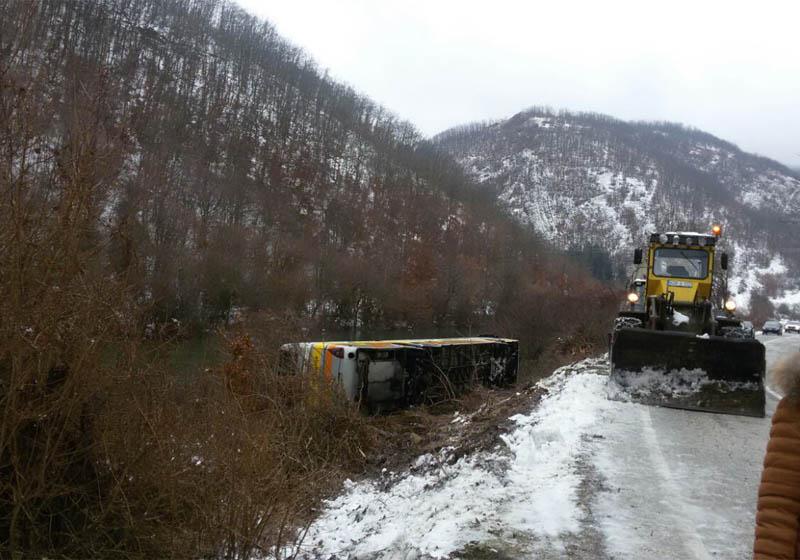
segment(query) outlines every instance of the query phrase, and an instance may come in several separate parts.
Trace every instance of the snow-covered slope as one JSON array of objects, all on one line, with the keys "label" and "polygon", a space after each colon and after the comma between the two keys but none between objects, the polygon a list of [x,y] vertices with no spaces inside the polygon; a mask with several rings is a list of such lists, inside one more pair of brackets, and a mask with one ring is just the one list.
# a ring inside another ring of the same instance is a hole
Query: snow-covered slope
[{"label": "snow-covered slope", "polygon": [[793,302],[800,262],[793,230],[800,230],[800,175],[776,162],[740,151],[736,146],[703,132],[668,123],[630,123],[595,114],[556,113],[534,108],[501,122],[462,126],[437,135],[437,143],[452,153],[476,180],[494,190],[509,212],[564,250],[597,251],[611,255],[616,273],[622,277],[632,249],[642,243],[647,233],[658,230],[707,230],[712,222],[724,223],[727,248],[736,263],[731,286],[741,294],[743,303],[749,302],[751,293],[758,289],[773,299],[774,304]]},{"label": "snow-covered slope", "polygon": [[421,456],[409,473],[386,473],[385,480],[346,484],[344,494],[329,503],[321,516],[311,525],[300,554],[302,558],[446,558],[479,543],[486,551],[513,553],[514,557],[524,557],[535,551],[563,551],[566,543],[581,531],[585,520],[579,494],[582,477],[576,466],[590,449],[587,437],[607,403],[603,390],[605,377],[594,373],[605,365],[599,360],[589,360],[561,370],[543,382],[551,393],[530,414],[513,416],[517,428],[503,436],[504,446],[464,457],[455,462],[447,460],[449,448],[436,455]]}]

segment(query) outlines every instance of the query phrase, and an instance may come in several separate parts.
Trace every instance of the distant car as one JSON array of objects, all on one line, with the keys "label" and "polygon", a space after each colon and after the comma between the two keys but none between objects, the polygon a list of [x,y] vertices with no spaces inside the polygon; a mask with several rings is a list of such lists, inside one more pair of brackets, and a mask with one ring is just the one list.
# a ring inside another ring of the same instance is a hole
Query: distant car
[{"label": "distant car", "polygon": [[794,333],[800,333],[800,321],[789,321],[784,327],[784,331],[787,333],[793,332]]},{"label": "distant car", "polygon": [[764,335],[769,334],[783,335],[783,325],[779,321],[771,320],[766,322],[762,328],[762,332]]},{"label": "distant car", "polygon": [[755,331],[752,322],[747,321],[743,321],[741,324],[742,329],[749,338],[753,338],[755,335]]}]

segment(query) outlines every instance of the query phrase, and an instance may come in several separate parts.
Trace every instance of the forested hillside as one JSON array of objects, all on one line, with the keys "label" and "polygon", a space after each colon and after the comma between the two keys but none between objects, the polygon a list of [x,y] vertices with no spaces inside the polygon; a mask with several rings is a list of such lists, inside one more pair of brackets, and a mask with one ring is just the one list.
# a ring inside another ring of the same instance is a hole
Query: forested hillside
[{"label": "forested hillside", "polygon": [[[481,330],[520,338],[523,356],[543,368],[601,345],[617,296],[497,209],[493,194],[474,187],[455,161],[390,112],[326,76],[303,52],[280,38],[270,24],[255,19],[227,0],[13,0],[0,3],[0,404],[0,557],[249,557],[282,552],[328,488],[365,470],[383,445],[408,448],[408,426],[400,421],[394,438],[385,422],[375,429],[331,388],[274,372],[274,351],[280,343],[345,328],[366,333],[402,328],[407,335],[437,329],[476,334]],[[170,359],[183,345],[209,330],[228,343],[218,363]],[[263,327],[251,337],[252,317]]]},{"label": "forested hillside", "polygon": [[[537,259],[540,245],[494,210],[491,195],[473,190],[457,164],[420,136],[411,125],[347,87],[330,80],[302,51],[280,38],[270,24],[253,18],[231,3],[206,0],[162,1],[149,0],[88,2],[67,0],[47,2],[9,2],[3,10],[3,76],[6,100],[48,117],[26,125],[26,136],[10,139],[11,156],[27,166],[7,170],[16,181],[25,173],[45,178],[78,143],[94,152],[93,173],[103,176],[103,184],[91,201],[98,235],[112,269],[137,291],[137,299],[148,304],[154,321],[189,320],[204,324],[227,316],[233,306],[286,313],[314,324],[405,326],[410,325],[476,325],[517,298],[515,281],[549,274]],[[42,196],[56,196],[47,180],[35,182]]]},{"label": "forested hillside", "polygon": [[670,230],[707,231],[711,223],[720,222],[725,226],[725,247],[734,257],[735,268],[731,288],[746,308],[752,298],[770,297],[774,308],[793,301],[800,287],[794,282],[800,270],[795,231],[800,209],[800,175],[775,161],[743,152],[738,148],[705,132],[670,123],[624,122],[604,115],[560,112],[535,107],[500,122],[466,125],[438,134],[436,143],[457,157],[472,177],[497,196],[509,213],[557,245],[566,247],[594,263],[596,275],[624,277],[632,246],[640,245],[648,232]]}]

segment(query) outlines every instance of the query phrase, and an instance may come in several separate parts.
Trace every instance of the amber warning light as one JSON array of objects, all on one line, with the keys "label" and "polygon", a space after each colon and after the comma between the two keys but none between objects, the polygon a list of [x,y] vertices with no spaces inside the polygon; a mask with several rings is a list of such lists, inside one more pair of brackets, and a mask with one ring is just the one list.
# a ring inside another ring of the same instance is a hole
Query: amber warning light
[{"label": "amber warning light", "polygon": [[712,227],[712,231],[713,235],[717,237],[721,236],[721,233],[722,229],[720,225],[713,225]]}]

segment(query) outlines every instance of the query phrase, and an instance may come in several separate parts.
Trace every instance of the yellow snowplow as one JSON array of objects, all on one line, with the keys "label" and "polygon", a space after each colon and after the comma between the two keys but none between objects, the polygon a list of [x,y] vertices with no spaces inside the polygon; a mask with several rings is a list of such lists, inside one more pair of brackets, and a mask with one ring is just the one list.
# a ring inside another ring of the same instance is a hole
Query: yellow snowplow
[{"label": "yellow snowplow", "polygon": [[711,233],[679,232],[654,233],[650,236],[647,254],[638,248],[634,254],[634,263],[638,266],[630,284],[627,300],[621,307],[610,335],[610,353],[611,371],[608,388],[610,398],[685,409],[763,417],[765,413],[765,349],[742,324],[735,314],[736,304],[725,291],[726,280],[717,271],[727,271],[728,257],[722,252],[717,263],[715,252],[722,229],[715,225]]}]

